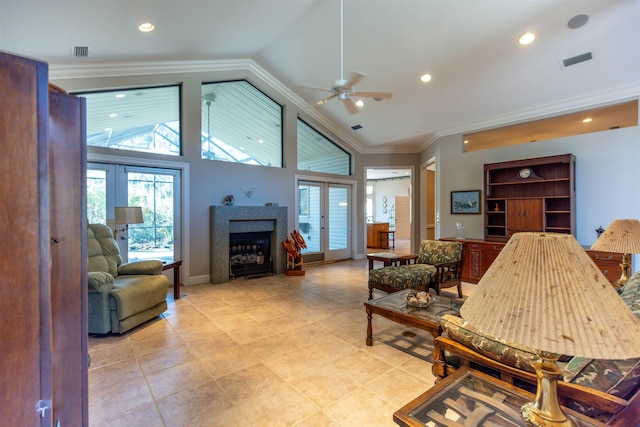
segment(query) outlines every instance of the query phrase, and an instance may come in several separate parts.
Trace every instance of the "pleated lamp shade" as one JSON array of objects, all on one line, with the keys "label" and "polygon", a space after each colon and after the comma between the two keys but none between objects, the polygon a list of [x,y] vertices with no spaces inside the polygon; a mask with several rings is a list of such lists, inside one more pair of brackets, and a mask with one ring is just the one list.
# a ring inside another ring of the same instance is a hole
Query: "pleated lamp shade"
[{"label": "pleated lamp shade", "polygon": [[626,305],[585,251],[572,235],[555,233],[516,233],[509,240],[461,308],[461,316],[473,326],[487,333],[514,343],[522,344],[538,351],[600,359],[625,359],[640,356],[640,321]]},{"label": "pleated lamp shade", "polygon": [[115,215],[114,222],[117,224],[135,224],[144,223],[141,207],[115,207]]},{"label": "pleated lamp shade", "polygon": [[605,230],[592,246],[592,249],[627,254],[640,254],[640,221],[637,219],[616,219]]}]

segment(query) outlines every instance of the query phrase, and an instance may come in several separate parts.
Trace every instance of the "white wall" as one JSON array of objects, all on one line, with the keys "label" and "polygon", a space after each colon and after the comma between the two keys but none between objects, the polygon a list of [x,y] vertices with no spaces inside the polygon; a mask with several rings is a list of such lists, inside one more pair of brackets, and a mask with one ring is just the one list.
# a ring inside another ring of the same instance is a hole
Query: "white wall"
[{"label": "white wall", "polygon": [[444,136],[422,153],[422,161],[437,156],[437,202],[441,220],[439,237],[455,236],[455,222],[461,221],[465,223],[464,236],[483,238],[483,215],[450,215],[450,191],[483,189],[483,164],[490,163],[570,153],[576,155],[576,238],[582,245],[589,246],[596,240],[595,229],[602,225],[605,229],[614,218],[640,218],[640,193],[637,170],[640,166],[640,129],[636,127],[618,129],[513,146],[466,153],[462,152],[463,142],[462,135]]},{"label": "white wall", "polygon": [[[374,190],[374,203],[373,222],[395,222],[395,196],[410,196],[410,191],[411,181],[409,177],[403,178],[373,180],[367,181],[367,185],[372,185]],[[387,200],[386,209],[383,204],[383,199],[386,195]],[[389,218],[393,214],[394,218]]]}]

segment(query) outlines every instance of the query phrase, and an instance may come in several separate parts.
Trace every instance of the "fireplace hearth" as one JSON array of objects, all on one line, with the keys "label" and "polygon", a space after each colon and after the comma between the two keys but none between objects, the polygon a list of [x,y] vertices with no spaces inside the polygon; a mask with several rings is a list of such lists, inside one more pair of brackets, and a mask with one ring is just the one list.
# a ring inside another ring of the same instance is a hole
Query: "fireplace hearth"
[{"label": "fireplace hearth", "polygon": [[[287,208],[272,206],[210,206],[210,281],[214,284],[226,283],[232,278],[245,276],[244,272],[238,274],[232,263],[232,248],[231,241],[236,234],[253,233],[265,233],[268,237],[270,258],[265,254],[265,260],[271,259],[271,274],[283,274],[286,269],[286,254],[281,242],[287,239]],[[241,254],[236,260],[246,256],[247,260],[252,254],[245,255]],[[243,267],[237,267],[247,270],[247,264]],[[251,245],[251,251],[253,243],[247,243],[243,245]]]}]

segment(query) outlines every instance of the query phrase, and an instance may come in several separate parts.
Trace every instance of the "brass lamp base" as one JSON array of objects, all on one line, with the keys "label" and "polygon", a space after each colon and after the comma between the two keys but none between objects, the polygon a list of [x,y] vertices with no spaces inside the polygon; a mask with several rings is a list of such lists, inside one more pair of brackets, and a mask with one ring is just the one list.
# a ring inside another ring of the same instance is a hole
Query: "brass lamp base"
[{"label": "brass lamp base", "polygon": [[540,360],[531,364],[536,369],[537,381],[537,390],[535,400],[521,407],[521,415],[528,426],[567,427],[574,426],[574,424],[566,415],[562,410],[558,401],[557,390],[557,380],[562,376],[562,371],[557,367],[556,363],[558,356],[555,354],[543,352],[538,354]]},{"label": "brass lamp base", "polygon": [[631,254],[623,254],[622,261],[620,265],[621,269],[621,277],[613,282],[616,288],[621,288],[627,281],[631,275]]}]

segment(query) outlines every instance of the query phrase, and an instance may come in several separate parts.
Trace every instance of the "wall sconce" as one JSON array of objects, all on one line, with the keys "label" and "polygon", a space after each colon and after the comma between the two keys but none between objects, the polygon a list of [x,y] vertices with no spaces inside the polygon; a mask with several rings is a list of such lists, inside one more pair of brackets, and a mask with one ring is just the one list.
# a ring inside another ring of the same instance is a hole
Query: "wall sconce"
[{"label": "wall sconce", "polygon": [[120,230],[116,228],[114,231],[117,232],[123,232],[128,231],[128,224],[135,224],[144,223],[141,207],[115,207],[115,225],[122,224],[126,226]]}]

